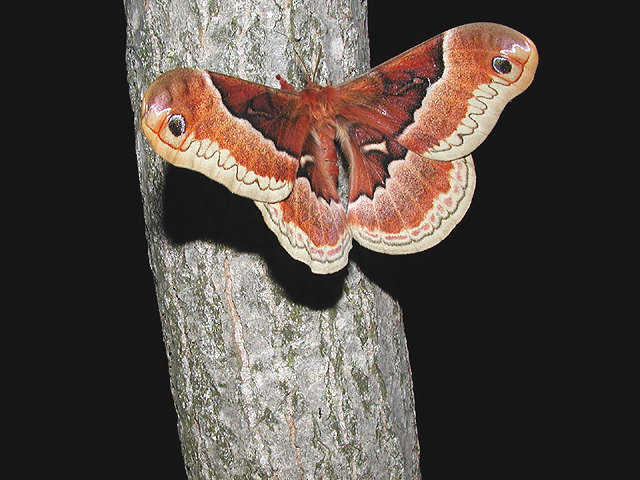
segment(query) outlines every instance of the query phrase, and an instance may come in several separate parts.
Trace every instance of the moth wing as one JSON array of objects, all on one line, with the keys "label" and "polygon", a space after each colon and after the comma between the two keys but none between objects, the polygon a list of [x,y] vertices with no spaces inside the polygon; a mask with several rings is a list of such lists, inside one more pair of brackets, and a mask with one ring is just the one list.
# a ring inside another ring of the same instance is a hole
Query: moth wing
[{"label": "moth wing", "polygon": [[262,214],[266,224],[275,234],[283,248],[295,259],[308,265],[314,274],[329,274],[341,270],[348,262],[348,254],[352,245],[344,209],[339,202],[329,201],[317,196],[306,177],[297,178],[291,194],[283,201],[272,203],[255,202]]},{"label": "moth wing", "polygon": [[424,250],[438,243],[449,234],[468,210],[475,187],[475,173],[471,152],[484,140],[495,124],[506,103],[527,88],[533,78],[538,59],[535,45],[523,35],[502,25],[481,23],[461,26],[439,35],[375,68],[357,79],[338,87],[344,100],[342,145],[350,164],[350,185],[347,221],[353,238],[368,249],[391,254],[413,253]]},{"label": "moth wing", "polygon": [[298,168],[301,149],[306,136],[305,127],[298,119],[286,116],[300,102],[296,92],[279,90],[228,76],[196,69],[176,69],[161,75],[149,87],[144,95],[141,124],[143,131],[157,153],[172,164],[197,171],[224,185],[232,192],[258,201],[273,202],[286,198],[292,190]]},{"label": "moth wing", "polygon": [[349,148],[345,149],[350,163],[350,185],[347,221],[351,234],[361,245],[374,251],[391,254],[406,254],[422,251],[435,245],[447,236],[462,218],[470,205],[475,185],[475,172],[471,155],[448,162],[436,161],[419,155],[407,149],[391,138],[365,124],[352,124],[349,128]]},{"label": "moth wing", "polygon": [[435,37],[380,65],[362,76],[340,86],[341,94],[348,100],[344,115],[348,120],[368,124],[417,154],[436,160],[447,161],[467,156],[483,141],[492,129],[507,102],[527,88],[532,81],[538,61],[536,46],[527,37],[505,26],[488,23],[476,23],[457,27]]}]

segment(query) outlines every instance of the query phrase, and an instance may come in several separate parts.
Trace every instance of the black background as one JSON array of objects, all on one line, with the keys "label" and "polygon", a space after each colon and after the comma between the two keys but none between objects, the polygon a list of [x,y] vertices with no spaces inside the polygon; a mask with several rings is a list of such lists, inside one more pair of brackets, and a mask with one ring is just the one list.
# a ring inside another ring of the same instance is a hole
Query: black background
[{"label": "black background", "polygon": [[[585,97],[576,89],[576,77],[589,81],[597,76],[586,69],[593,55],[586,51],[572,12],[542,4],[511,7],[486,4],[420,6],[415,0],[369,1],[369,26],[373,66],[449,28],[473,21],[491,21],[511,26],[532,38],[540,51],[539,71],[530,89],[508,105],[492,134],[474,154],[478,186],[469,212],[446,240],[426,253],[397,257],[378,255],[355,246],[350,258],[402,304],[414,381],[423,478],[427,480],[578,479],[578,470],[600,468],[603,453],[591,450],[602,427],[615,422],[602,398],[622,395],[614,392],[615,373],[629,355],[611,321],[621,319],[620,300],[608,269],[613,260],[612,250],[604,245],[612,205],[601,200],[611,186],[610,173],[586,146],[593,134],[584,128],[590,111],[581,110]],[[111,8],[89,12],[91,20],[72,41],[71,63],[83,58],[72,74],[51,69],[47,75],[62,76],[77,107],[49,92],[63,113],[75,108],[82,114],[55,116],[55,133],[64,135],[71,119],[79,119],[84,151],[58,162],[65,183],[56,183],[50,195],[60,200],[56,237],[65,243],[64,251],[52,252],[58,266],[51,271],[61,312],[71,305],[73,313],[61,325],[75,338],[63,347],[53,347],[60,355],[51,370],[55,385],[46,393],[66,406],[59,412],[51,412],[60,433],[71,434],[59,459],[69,474],[79,462],[92,462],[113,478],[185,478],[151,272],[148,263],[124,56],[126,21],[121,3],[110,2]],[[60,275],[67,265],[79,283],[71,287]],[[78,45],[93,49],[95,56],[79,52]]]}]

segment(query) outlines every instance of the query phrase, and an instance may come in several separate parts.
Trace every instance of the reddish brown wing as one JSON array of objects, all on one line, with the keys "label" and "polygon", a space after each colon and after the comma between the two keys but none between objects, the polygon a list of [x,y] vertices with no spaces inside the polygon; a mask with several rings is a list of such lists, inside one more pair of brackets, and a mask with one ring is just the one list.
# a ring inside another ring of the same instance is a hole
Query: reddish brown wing
[{"label": "reddish brown wing", "polygon": [[348,127],[349,137],[352,147],[345,150],[350,162],[350,188],[347,221],[352,235],[361,245],[376,251],[393,254],[413,253],[424,250],[438,243],[449,234],[468,209],[475,185],[475,172],[471,156],[448,162],[432,160],[421,156],[407,149],[391,138],[364,124],[353,124]]},{"label": "reddish brown wing", "polygon": [[[222,74],[211,72],[207,72],[214,86],[219,93],[224,107],[237,119],[248,121],[252,129],[245,128],[247,133],[253,129],[263,136],[268,144],[270,140],[279,152],[285,152],[298,161],[302,154],[310,132],[311,120],[300,100],[299,93],[294,90],[286,90],[270,88],[262,85]],[[271,164],[274,160],[257,158],[253,160],[256,164]],[[216,134],[210,131],[211,136]]]},{"label": "reddish brown wing", "polygon": [[143,131],[157,153],[174,165],[198,171],[221,183],[234,193],[260,201],[271,202],[282,200],[290,194],[297,174],[301,150],[308,134],[308,126],[287,115],[299,101],[297,92],[278,90],[224,75],[193,69],[176,69],[162,75],[150,85],[144,96],[141,122]]},{"label": "reddish brown wing", "polygon": [[296,180],[291,195],[284,201],[273,203],[255,202],[260,210],[267,225],[276,235],[280,243],[292,257],[307,264],[314,273],[324,274],[336,272],[344,267],[348,261],[348,254],[351,248],[351,235],[348,228],[345,212],[340,202],[328,201],[314,193],[307,177],[301,177]]},{"label": "reddish brown wing", "polygon": [[358,78],[339,87],[341,93],[351,106],[343,114],[348,120],[367,124],[384,134],[396,139],[400,144],[420,155],[437,160],[451,160],[467,156],[484,140],[495,124],[506,103],[527,88],[532,81],[539,58],[533,42],[518,32],[502,25],[487,23],[476,23],[455,28],[433,38],[384,63]]},{"label": "reddish brown wing", "polygon": [[364,246],[373,250],[394,254],[414,253],[435,245],[449,233],[468,209],[475,185],[475,172],[470,154],[482,141],[493,127],[506,102],[524,90],[532,80],[537,62],[536,46],[524,36],[506,27],[493,24],[469,24],[446,32],[383,64],[351,82],[337,88],[346,102],[341,115],[346,139],[344,149],[350,163],[350,191],[347,220],[353,237]]},{"label": "reddish brown wing", "polygon": [[389,163],[388,170],[388,177],[384,185],[376,189],[372,195],[359,195],[349,203],[347,219],[352,236],[362,245],[374,251],[392,254],[406,254],[422,251],[435,245],[445,238],[463,217],[469,207],[475,186],[475,172],[471,156],[447,162],[441,162],[425,158],[407,150],[405,156]]}]

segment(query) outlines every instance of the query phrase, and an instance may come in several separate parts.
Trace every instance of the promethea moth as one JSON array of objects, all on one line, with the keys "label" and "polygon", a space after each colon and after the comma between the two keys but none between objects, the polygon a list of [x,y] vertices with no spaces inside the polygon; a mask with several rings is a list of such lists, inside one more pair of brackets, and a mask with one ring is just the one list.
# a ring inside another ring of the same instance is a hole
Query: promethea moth
[{"label": "promethea moth", "polygon": [[[353,237],[366,248],[390,254],[414,253],[432,247],[448,235],[468,209],[475,185],[475,173],[471,153],[490,132],[507,102],[530,86],[539,59],[534,44],[524,35],[498,24],[476,23],[453,28],[417,46],[346,83],[322,87],[312,82],[299,92],[279,77],[281,90],[213,72],[193,69],[175,69],[160,76],[147,88],[142,105],[142,129],[156,152],[175,166],[196,170],[226,186],[230,191],[254,200],[267,224],[291,256],[307,264],[314,273],[335,273],[346,265]],[[337,188],[340,157],[348,161],[349,177],[348,198],[343,203]]]}]

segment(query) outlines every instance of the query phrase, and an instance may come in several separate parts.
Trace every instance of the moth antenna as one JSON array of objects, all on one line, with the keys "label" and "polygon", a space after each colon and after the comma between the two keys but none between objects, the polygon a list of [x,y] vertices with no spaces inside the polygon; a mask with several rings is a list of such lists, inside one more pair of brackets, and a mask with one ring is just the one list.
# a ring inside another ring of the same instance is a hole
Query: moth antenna
[{"label": "moth antenna", "polygon": [[309,70],[306,65],[306,64],[295,46],[293,48],[295,54],[305,73],[306,78],[308,83],[313,81]]},{"label": "moth antenna", "polygon": [[320,62],[321,57],[322,53],[322,45],[319,46],[318,54],[313,72],[312,79],[311,81],[315,83],[315,79],[316,80]]}]

